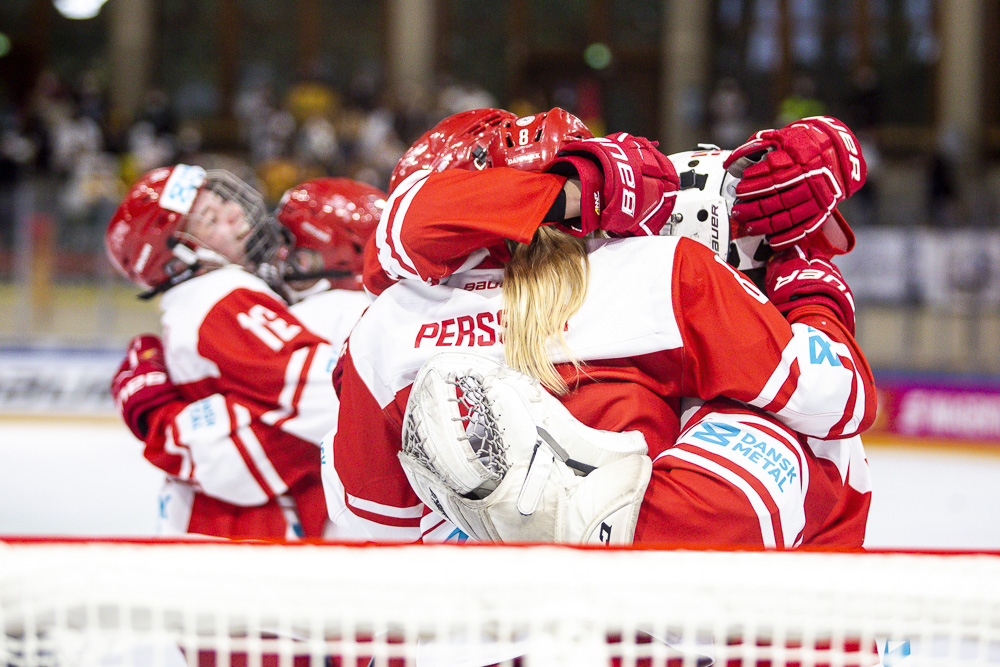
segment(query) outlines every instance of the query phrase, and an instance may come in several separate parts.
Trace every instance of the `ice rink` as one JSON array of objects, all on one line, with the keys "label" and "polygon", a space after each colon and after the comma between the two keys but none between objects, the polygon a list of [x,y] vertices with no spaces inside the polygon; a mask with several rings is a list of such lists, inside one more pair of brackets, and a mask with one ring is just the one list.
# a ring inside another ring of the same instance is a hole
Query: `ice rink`
[{"label": "ice rink", "polygon": [[[155,535],[158,493],[162,480],[160,473],[142,458],[141,445],[116,419],[103,417],[89,420],[0,418],[0,535],[55,536],[147,537]],[[869,548],[1000,550],[1000,523],[995,514],[1000,502],[1000,454],[968,448],[921,448],[879,443],[867,445],[874,487],[867,543]]]}]

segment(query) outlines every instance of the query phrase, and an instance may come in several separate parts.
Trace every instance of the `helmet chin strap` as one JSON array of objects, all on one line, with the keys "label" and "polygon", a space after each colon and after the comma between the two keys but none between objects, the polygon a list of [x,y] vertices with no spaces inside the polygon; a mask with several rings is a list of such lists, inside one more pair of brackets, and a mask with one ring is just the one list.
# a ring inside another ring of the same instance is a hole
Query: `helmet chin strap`
[{"label": "helmet chin strap", "polygon": [[209,267],[220,267],[233,263],[219,253],[204,247],[191,248],[181,243],[179,239],[171,238],[167,243],[171,250],[172,254],[185,264],[187,268],[154,287],[138,295],[140,300],[148,300],[166,291],[170,288],[182,282],[199,274],[202,268]]},{"label": "helmet chin strap", "polygon": [[172,238],[172,254],[190,267],[197,264],[204,265],[211,265],[224,266],[233,263],[223,255],[209,248],[200,245],[194,248],[190,247]]}]

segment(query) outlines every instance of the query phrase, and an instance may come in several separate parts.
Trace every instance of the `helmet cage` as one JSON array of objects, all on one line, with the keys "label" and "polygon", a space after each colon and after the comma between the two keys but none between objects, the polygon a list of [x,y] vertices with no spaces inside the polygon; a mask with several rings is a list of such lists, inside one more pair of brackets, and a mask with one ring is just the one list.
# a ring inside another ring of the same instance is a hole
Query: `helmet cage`
[{"label": "helmet cage", "polygon": [[[275,260],[284,244],[284,237],[278,224],[268,212],[261,194],[246,183],[228,172],[220,170],[208,171],[198,194],[213,193],[223,201],[236,203],[242,210],[247,225],[243,232],[242,257],[231,260],[252,271],[263,264],[271,263]],[[199,211],[193,210],[186,215],[184,228],[175,235],[180,243],[194,250],[196,258],[204,264],[215,262],[222,264],[232,263],[223,253],[189,231],[198,219]],[[190,260],[191,256],[177,250],[179,246],[175,246],[174,251],[184,262]]]}]

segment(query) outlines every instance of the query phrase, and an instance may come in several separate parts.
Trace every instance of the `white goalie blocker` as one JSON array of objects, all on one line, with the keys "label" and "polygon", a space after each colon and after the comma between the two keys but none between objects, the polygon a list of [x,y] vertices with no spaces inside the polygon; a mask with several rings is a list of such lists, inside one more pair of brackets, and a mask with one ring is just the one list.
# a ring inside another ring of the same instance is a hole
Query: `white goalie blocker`
[{"label": "white goalie blocker", "polygon": [[494,542],[527,542],[624,545],[632,543],[641,501],[651,476],[652,465],[643,436],[637,432],[615,433],[591,429],[574,418],[558,400],[546,392],[536,380],[489,359],[466,353],[442,353],[426,361],[413,384],[404,419],[401,464],[418,497],[476,540]]}]

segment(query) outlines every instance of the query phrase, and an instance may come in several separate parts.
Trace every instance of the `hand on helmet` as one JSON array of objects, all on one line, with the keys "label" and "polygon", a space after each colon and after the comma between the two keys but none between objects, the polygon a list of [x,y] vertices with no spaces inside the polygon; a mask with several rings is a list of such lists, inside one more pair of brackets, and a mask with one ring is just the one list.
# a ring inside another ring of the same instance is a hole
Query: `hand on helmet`
[{"label": "hand on helmet", "polygon": [[576,226],[565,225],[571,234],[582,236],[599,229],[618,236],[656,235],[669,219],[679,184],[676,171],[669,159],[656,149],[656,144],[644,138],[621,133],[607,137],[575,141],[565,145],[550,168],[553,173],[579,176],[582,192],[581,217]]},{"label": "hand on helmet", "polygon": [[818,232],[832,215],[837,204],[847,198],[864,184],[866,177],[866,164],[857,139],[851,131],[836,119],[823,116],[796,121],[778,130],[765,130],[756,134],[746,143],[733,151],[725,163],[725,168],[742,179],[736,189],[737,200],[731,214],[734,221],[749,236],[765,234],[772,248],[779,250],[786,249]]}]

